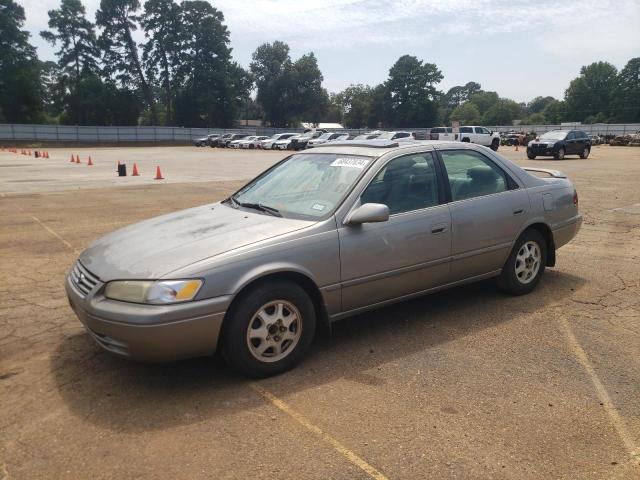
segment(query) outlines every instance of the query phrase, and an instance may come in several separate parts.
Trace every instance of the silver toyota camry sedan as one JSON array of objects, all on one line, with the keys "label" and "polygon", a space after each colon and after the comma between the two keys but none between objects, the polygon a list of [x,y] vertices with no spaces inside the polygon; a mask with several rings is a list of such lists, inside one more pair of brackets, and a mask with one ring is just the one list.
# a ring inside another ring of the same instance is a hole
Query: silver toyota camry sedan
[{"label": "silver toyota camry sedan", "polygon": [[473,144],[426,141],[405,143],[373,141],[333,143],[285,158],[222,202],[213,203],[146,220],[101,237],[82,253],[65,279],[70,304],[91,337],[104,349],[121,356],[150,361],[162,361],[213,354],[218,349],[229,364],[250,377],[264,377],[282,372],[298,363],[310,346],[319,322],[329,323],[371,309],[465,283],[496,276],[498,287],[515,296],[532,292],[546,269],[555,265],[557,249],[573,239],[581,225],[577,193],[571,182],[558,171],[523,169],[487,148]]}]

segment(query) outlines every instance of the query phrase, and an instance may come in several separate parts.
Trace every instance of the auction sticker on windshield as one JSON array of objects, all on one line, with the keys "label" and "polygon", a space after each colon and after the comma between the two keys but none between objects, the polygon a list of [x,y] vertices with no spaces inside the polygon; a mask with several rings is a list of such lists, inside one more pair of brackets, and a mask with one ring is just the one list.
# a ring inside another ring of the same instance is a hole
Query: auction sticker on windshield
[{"label": "auction sticker on windshield", "polygon": [[336,167],[348,167],[362,169],[366,167],[369,164],[370,160],[368,159],[353,157],[344,157],[342,158],[338,158],[329,165]]}]

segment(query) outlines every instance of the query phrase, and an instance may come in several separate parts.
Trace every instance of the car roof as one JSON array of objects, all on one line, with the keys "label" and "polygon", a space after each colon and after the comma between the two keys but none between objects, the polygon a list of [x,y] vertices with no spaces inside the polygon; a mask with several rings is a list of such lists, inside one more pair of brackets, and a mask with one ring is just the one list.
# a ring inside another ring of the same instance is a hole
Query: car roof
[{"label": "car roof", "polygon": [[379,157],[393,151],[399,151],[412,149],[420,146],[429,147],[425,150],[431,150],[435,147],[449,148],[450,147],[458,149],[463,148],[470,148],[475,149],[474,145],[461,142],[428,140],[419,140],[398,142],[391,140],[383,140],[374,139],[370,140],[357,140],[334,142],[323,144],[313,148],[312,153],[329,153],[351,155],[358,155],[374,157]]}]

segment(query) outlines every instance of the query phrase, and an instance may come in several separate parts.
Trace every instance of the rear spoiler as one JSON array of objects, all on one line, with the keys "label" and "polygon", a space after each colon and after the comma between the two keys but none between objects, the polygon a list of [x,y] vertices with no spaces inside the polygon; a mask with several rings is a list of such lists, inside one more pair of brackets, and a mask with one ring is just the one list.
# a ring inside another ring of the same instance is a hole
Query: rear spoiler
[{"label": "rear spoiler", "polygon": [[540,168],[524,167],[520,167],[524,170],[530,172],[538,172],[545,173],[549,175],[554,178],[567,178],[567,176],[563,173],[557,170],[548,169]]}]

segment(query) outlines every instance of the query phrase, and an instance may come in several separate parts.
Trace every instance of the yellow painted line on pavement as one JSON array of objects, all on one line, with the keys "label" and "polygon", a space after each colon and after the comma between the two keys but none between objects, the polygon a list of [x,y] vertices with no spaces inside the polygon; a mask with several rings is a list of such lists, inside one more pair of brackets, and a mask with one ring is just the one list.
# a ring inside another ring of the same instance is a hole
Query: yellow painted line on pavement
[{"label": "yellow painted line on pavement", "polygon": [[368,474],[372,478],[378,480],[388,480],[386,476],[336,439],[312,423],[305,417],[293,409],[286,403],[267,390],[254,383],[249,385],[257,393],[274,406],[291,417],[308,430],[316,435],[331,446],[335,450],[352,463]]},{"label": "yellow painted line on pavement", "polygon": [[53,236],[59,240],[72,251],[77,254],[79,254],[80,253],[78,249],[74,248],[71,244],[52,229],[43,223],[41,220],[34,216],[30,217],[35,221]]},{"label": "yellow painted line on pavement", "polygon": [[627,428],[625,423],[595,371],[586,353],[576,338],[569,324],[565,318],[560,315],[560,323],[566,335],[569,346],[590,378],[598,396],[611,420],[616,431],[624,444],[625,448],[634,460],[640,460],[640,451],[636,449],[633,437]]}]

